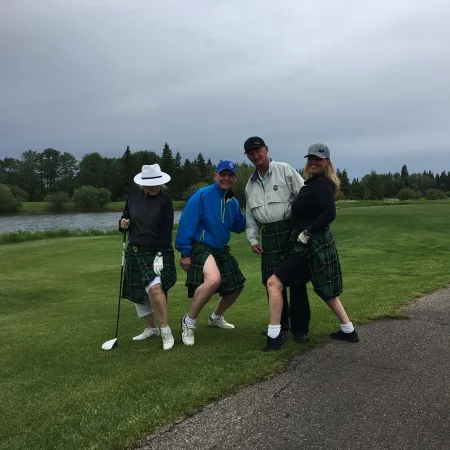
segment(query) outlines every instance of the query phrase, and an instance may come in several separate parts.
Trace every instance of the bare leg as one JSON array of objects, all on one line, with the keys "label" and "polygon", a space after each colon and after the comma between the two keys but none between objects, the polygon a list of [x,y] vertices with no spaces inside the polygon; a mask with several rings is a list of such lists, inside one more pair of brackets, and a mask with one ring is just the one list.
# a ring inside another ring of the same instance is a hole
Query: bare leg
[{"label": "bare leg", "polygon": [[269,298],[269,321],[270,325],[280,325],[281,321],[281,317],[283,306],[283,285],[278,277],[273,275],[267,280],[267,287]]},{"label": "bare leg", "polygon": [[143,317],[147,325],[147,327],[152,328],[156,328],[156,324],[153,313],[152,313]]},{"label": "bare leg", "polygon": [[231,307],[236,300],[239,296],[242,291],[235,291],[230,294],[220,297],[220,298],[218,302],[214,313],[219,316],[222,316],[229,307]]},{"label": "bare leg", "polygon": [[156,284],[150,288],[148,294],[150,302],[153,308],[160,323],[160,327],[164,328],[168,326],[167,303],[166,296],[160,284]]},{"label": "bare leg", "polygon": [[330,308],[335,314],[342,325],[350,323],[350,321],[338,296],[330,299],[327,303],[327,304]]},{"label": "bare leg", "polygon": [[212,255],[209,255],[203,268],[204,281],[195,291],[189,311],[189,318],[195,320],[204,306],[210,299],[220,285],[221,276],[214,259]]}]

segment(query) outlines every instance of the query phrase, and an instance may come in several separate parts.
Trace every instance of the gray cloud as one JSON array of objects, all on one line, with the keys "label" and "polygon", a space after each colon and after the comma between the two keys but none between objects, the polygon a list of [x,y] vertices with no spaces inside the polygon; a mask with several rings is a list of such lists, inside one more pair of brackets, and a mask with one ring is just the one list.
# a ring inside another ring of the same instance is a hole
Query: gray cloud
[{"label": "gray cloud", "polygon": [[147,148],[160,151],[165,141],[185,157],[194,157],[199,151],[216,162],[225,156],[240,161],[244,160],[242,145],[246,137],[257,133],[267,141],[274,159],[287,161],[297,167],[302,166],[304,150],[313,142],[325,142],[330,146],[336,166],[347,169],[352,176],[360,176],[373,168],[379,171],[397,171],[406,162],[410,171],[450,169],[450,31],[446,22],[450,9],[447,1],[402,0],[371,2],[326,0],[309,2],[253,0],[220,2],[205,1],[69,0],[62,2],[54,0],[8,0],[0,5],[0,61],[1,133],[0,156],[18,156],[25,150],[52,147],[80,156],[94,150],[106,156],[119,156],[128,144],[135,150]]}]

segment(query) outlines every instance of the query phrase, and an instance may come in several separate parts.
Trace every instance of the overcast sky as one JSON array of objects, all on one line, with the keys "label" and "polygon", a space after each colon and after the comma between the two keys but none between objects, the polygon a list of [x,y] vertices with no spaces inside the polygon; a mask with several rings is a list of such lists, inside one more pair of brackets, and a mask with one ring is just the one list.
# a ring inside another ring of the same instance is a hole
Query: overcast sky
[{"label": "overcast sky", "polygon": [[301,168],[306,150],[311,143],[324,142],[330,147],[332,159],[339,168],[347,168],[350,176],[360,176],[373,169],[380,171],[398,171],[405,162],[410,172],[426,170],[437,172],[450,169],[450,2],[446,0],[347,0],[226,0],[221,1],[203,0],[0,0],[0,157],[18,157],[27,149],[41,150],[51,147],[74,154],[78,158],[95,151],[105,156],[120,156],[128,144],[133,151],[148,149],[160,152],[165,141],[184,157],[194,158],[200,151],[215,163],[222,159],[244,160],[243,143],[248,136],[259,135],[266,141],[271,157]]}]

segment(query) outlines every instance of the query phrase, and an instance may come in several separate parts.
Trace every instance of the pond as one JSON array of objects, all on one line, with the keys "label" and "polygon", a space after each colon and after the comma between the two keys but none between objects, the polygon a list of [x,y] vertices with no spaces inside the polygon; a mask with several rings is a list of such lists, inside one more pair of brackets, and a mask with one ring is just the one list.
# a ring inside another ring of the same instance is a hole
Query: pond
[{"label": "pond", "polygon": [[[21,230],[22,231],[39,231],[59,229],[89,229],[110,230],[117,227],[121,212],[101,212],[97,213],[72,213],[50,214],[24,214],[0,215],[0,234]],[[181,211],[175,211],[175,223],[179,222]]]}]

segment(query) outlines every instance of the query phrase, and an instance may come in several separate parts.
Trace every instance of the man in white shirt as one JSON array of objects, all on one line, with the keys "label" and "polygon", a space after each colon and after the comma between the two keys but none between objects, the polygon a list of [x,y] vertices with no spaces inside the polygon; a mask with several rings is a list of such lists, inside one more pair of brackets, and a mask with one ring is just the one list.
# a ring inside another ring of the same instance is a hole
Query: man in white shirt
[{"label": "man in white shirt", "polygon": [[[262,281],[265,286],[268,279],[276,269],[281,259],[289,250],[291,230],[290,218],[292,202],[304,184],[303,178],[293,167],[286,163],[272,161],[268,155],[268,148],[261,137],[249,137],[244,144],[244,151],[248,158],[255,166],[255,171],[248,181],[245,188],[246,200],[246,214],[247,222],[246,229],[247,239],[252,247],[253,252],[261,255],[261,263]],[[287,333],[290,329],[298,343],[307,343],[310,318],[310,310],[307,292],[305,283],[297,283],[290,288],[290,308],[288,303],[286,289],[283,290],[283,309],[281,321],[282,332]],[[262,331],[266,334],[267,330]]]}]

